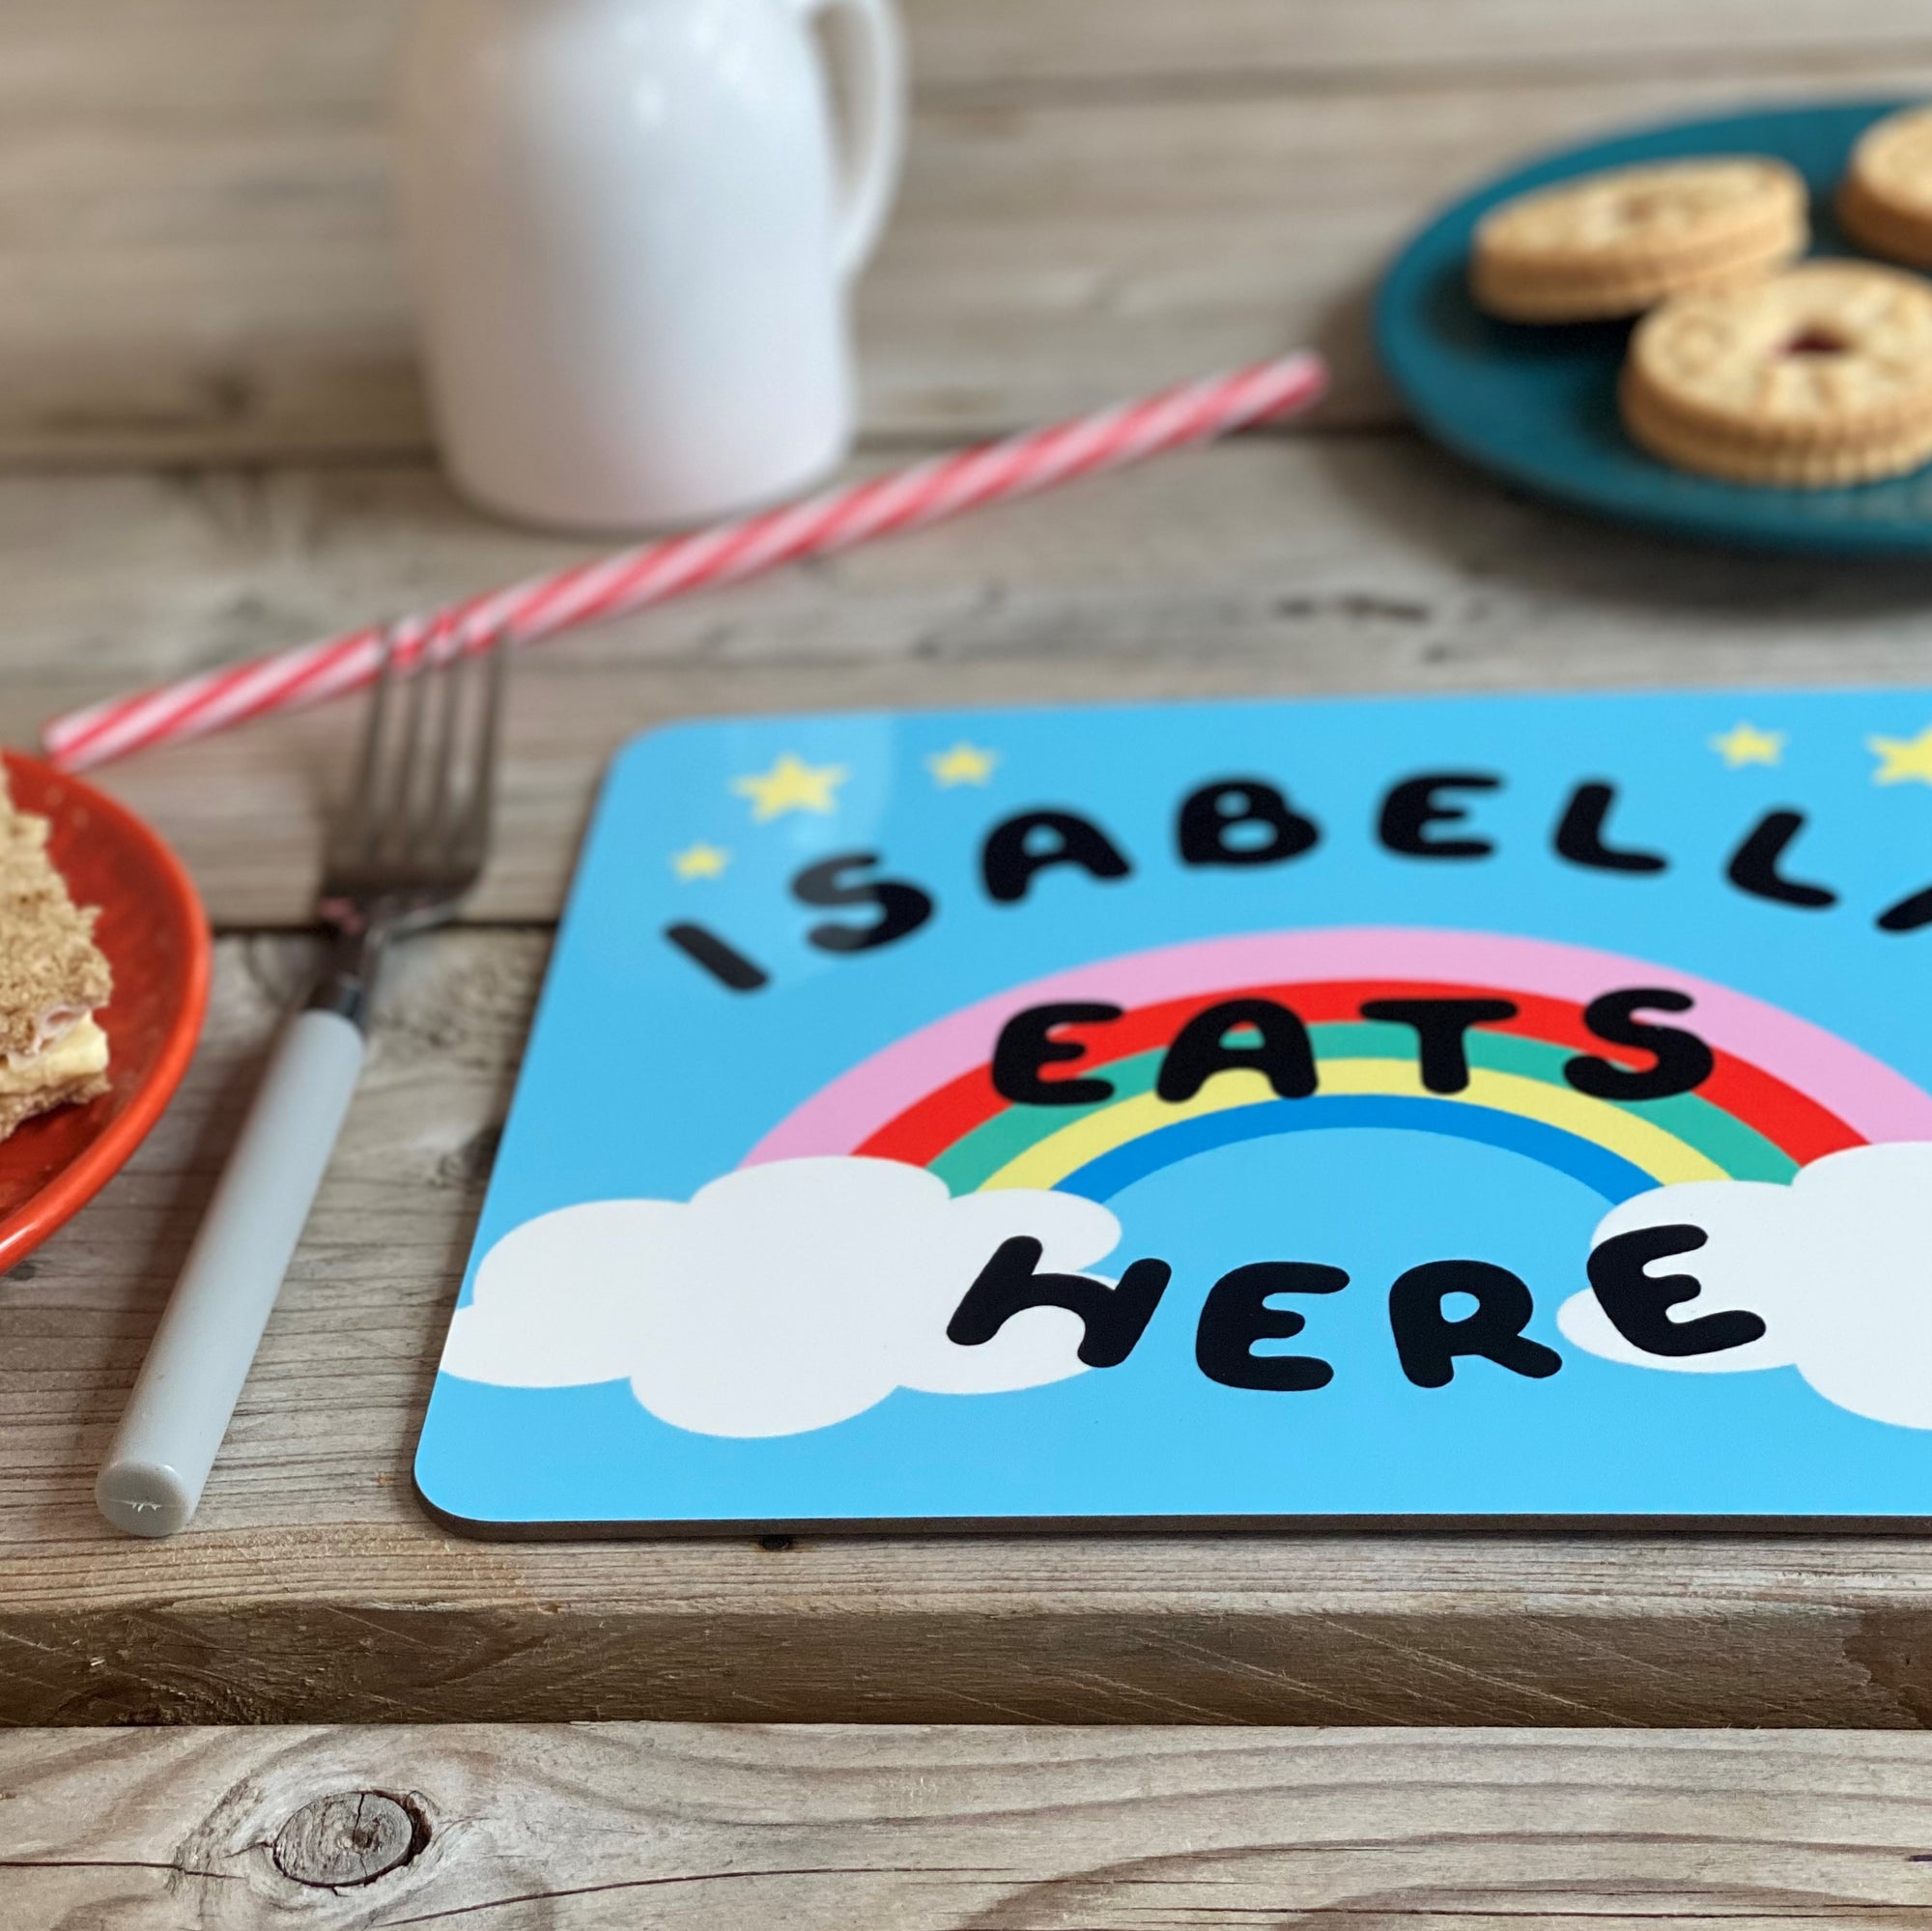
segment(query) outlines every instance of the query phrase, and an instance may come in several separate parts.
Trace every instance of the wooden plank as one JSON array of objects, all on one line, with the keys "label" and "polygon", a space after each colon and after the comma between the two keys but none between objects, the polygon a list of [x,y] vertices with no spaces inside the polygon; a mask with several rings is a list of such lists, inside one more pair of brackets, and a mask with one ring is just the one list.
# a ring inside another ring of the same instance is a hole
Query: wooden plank
[{"label": "wooden plank", "polygon": [[1908,1926],[1932,1916],[1932,1742],[1922,1738],[1317,1731],[734,1729],[618,1725],[214,1731],[0,1736],[9,1849],[0,1875],[14,1931],[125,1921],[158,1930],[270,1921],[351,1929],[471,1918],[505,1931],[784,1926],[790,1931],[939,1931],[1278,1925],[1456,1925],[1473,1931],[1578,1918],[1605,1928],[1666,1924]]},{"label": "wooden plank", "polygon": [[[1683,57],[1609,80],[1339,78],[1314,91],[1269,80],[1264,60],[1239,58],[1240,86],[1166,95],[1131,87],[1008,97],[937,88],[921,102],[901,212],[859,300],[867,430],[879,437],[964,437],[1055,415],[1303,341],[1328,349],[1339,378],[1328,422],[1387,423],[1394,405],[1371,366],[1362,324],[1366,288],[1402,235],[1449,190],[1520,152],[1593,129],[1740,99],[1932,89],[1932,46],[1876,46],[1848,25],[1830,59],[1788,51],[1719,80]],[[218,0],[170,0],[153,11],[116,5],[109,37],[90,10],[33,5],[0,21],[0,77],[16,55],[23,80],[0,79],[0,462],[183,462],[422,452],[428,440],[393,241],[378,59],[385,38],[367,12],[313,31],[314,6],[249,10]],[[1553,10],[1384,0],[1375,14],[1405,59],[1426,59],[1422,19],[1470,16],[1502,43],[1510,18],[1571,19]],[[1348,40],[1352,8],[1226,3],[1236,50],[1312,21]],[[1030,45],[1015,21],[1060,19],[1071,44],[1112,45],[1088,1],[1064,9],[1007,1],[1004,50],[980,63],[1023,69]],[[1627,0],[1591,19],[1692,22],[1733,11]],[[1145,33],[1151,61],[1193,13],[1148,3],[1119,11],[1178,25]],[[979,10],[935,4],[926,14],[944,41]],[[1896,26],[1900,0],[1866,0],[1846,16]]]},{"label": "wooden plank", "polygon": [[[1506,74],[1681,71],[1688,60],[1729,73],[1760,60],[1932,49],[1923,12],[1910,0],[1787,0],[1772,9],[1751,0],[1605,0],[1587,12],[1515,0],[1193,0],[1184,11],[1154,0],[900,0],[920,90],[932,99],[1044,91],[1098,93],[1125,81],[1174,88],[1207,81],[1311,85],[1373,75],[1398,84],[1424,71],[1468,78]],[[91,0],[84,10],[59,0],[11,0],[0,27],[0,119],[193,119],[284,112],[367,114],[381,101],[390,56],[406,12],[389,0],[281,0],[271,9],[244,0]]]},{"label": "wooden plank", "polygon": [[[1923,680],[1923,575],[1914,567],[1711,554],[1552,514],[1505,495],[1408,439],[1263,440],[1177,459],[542,647],[518,671],[498,858],[472,912],[489,921],[554,917],[599,770],[620,740],[666,718],[723,712],[1266,692]],[[124,687],[496,583],[582,554],[579,548],[475,520],[419,469],[330,469],[189,478],[0,478],[0,740],[23,744],[53,710]],[[101,781],[148,815],[184,850],[223,925],[297,924],[307,920],[325,805],[350,767],[360,708],[352,702],[106,769]]]},{"label": "wooden plank", "polygon": [[1419,74],[1480,77],[1497,74],[1653,72],[1699,68],[1730,79],[1754,62],[1927,47],[1926,21],[1906,0],[1788,0],[1772,10],[1742,0],[1618,0],[1587,9],[1521,4],[1521,0],[1194,0],[1185,9],[1133,0],[903,0],[921,75],[933,90],[1068,91],[1128,81],[1159,89],[1206,83],[1321,85],[1338,78],[1377,77],[1395,84]]},{"label": "wooden plank", "polygon": [[181,1098],[129,1167],[86,1212],[0,1287],[0,1724],[650,1718],[776,1720],[1715,1724],[1917,1728],[1932,1720],[1932,1544],[1906,1539],[1518,1536],[1138,1536],[513,1546],[464,1542],[431,1525],[410,1495],[412,1446],[546,950],[542,933],[450,933],[405,949],[362,1090],[195,1526],[164,1544],[125,1541],[94,1516],[91,1479],[304,954],[293,939],[224,942],[211,1032]]}]

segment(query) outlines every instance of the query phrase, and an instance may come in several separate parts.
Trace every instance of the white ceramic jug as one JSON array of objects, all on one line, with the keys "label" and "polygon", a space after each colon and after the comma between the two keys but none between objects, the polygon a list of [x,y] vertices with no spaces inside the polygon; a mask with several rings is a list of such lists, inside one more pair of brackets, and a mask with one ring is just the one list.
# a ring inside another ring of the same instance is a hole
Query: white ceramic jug
[{"label": "white ceramic jug", "polygon": [[[708,518],[792,492],[837,464],[850,446],[854,406],[845,289],[875,244],[894,196],[903,145],[906,74],[892,0],[421,0],[401,76],[399,173],[404,232],[418,300],[431,403],[446,463],[459,488],[486,505],[537,524],[637,529]],[[842,162],[812,24],[830,15],[852,124]]]}]

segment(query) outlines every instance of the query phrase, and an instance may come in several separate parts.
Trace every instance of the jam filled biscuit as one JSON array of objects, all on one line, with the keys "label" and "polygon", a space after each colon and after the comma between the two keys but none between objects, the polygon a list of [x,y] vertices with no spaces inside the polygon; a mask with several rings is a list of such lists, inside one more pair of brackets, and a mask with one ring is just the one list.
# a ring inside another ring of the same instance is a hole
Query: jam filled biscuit
[{"label": "jam filled biscuit", "polygon": [[1747,483],[1821,489],[1907,473],[1932,460],[1932,283],[1899,270],[1863,263],[1819,260],[1750,285],[1679,295],[1647,317],[1634,331],[1621,384],[1623,420],[1635,440],[1673,466]]},{"label": "jam filled biscuit", "polygon": [[1837,196],[1837,215],[1850,237],[1868,251],[1920,267],[1932,267],[1932,107],[1918,107],[1892,115],[1872,126],[1857,144]]},{"label": "jam filled biscuit", "polygon": [[1775,159],[1746,156],[1639,166],[1591,175],[1521,195],[1489,212],[1477,228],[1471,270],[1471,289],[1478,306],[1502,319],[1536,323],[1609,319],[1636,314],[1678,291],[1731,282],[1777,268],[1801,254],[1808,241],[1807,192],[1797,171]]}]

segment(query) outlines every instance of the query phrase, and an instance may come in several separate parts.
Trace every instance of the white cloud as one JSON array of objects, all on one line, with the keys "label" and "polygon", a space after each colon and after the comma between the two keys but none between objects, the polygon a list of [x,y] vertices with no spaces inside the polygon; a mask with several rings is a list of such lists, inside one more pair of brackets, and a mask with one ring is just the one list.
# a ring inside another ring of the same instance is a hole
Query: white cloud
[{"label": "white cloud", "polygon": [[492,1247],[476,1275],[473,1301],[456,1313],[441,1368],[461,1378],[517,1387],[551,1388],[629,1379],[638,1402],[664,1421],[699,1434],[744,1437],[789,1434],[831,1425],[867,1410],[898,1387],[963,1396],[1028,1388],[1084,1372],[1075,1354],[1084,1331],[1076,1316],[1053,1307],[1025,1311],[983,1347],[955,1347],[944,1331],[966,1290],[1005,1239],[1027,1235],[1042,1243],[1041,1270],[1078,1273],[1117,1246],[1122,1230],[1106,1207],[1072,1195],[1009,1189],[952,1199],[944,1182],[923,1170],[892,1161],[824,1156],[740,1169],[703,1187],[689,1203],[623,1199],[573,1207],[523,1224]]},{"label": "white cloud", "polygon": [[1614,1208],[1597,1230],[1592,1248],[1637,1229],[1688,1224],[1706,1233],[1708,1245],[1654,1262],[1644,1270],[1652,1278],[1691,1275],[1702,1292],[1668,1311],[1681,1323],[1726,1310],[1749,1310],[1766,1323],[1762,1338],[1724,1352],[1668,1358],[1635,1349],[1613,1326],[1593,1291],[1575,1295],[1558,1311],[1558,1327],[1576,1345],[1613,1361],[1678,1372],[1731,1372],[1793,1366],[1820,1395],[1852,1412],[1904,1427],[1932,1430],[1932,1144],[1903,1143],[1854,1149],[1828,1156],[1803,1169],[1790,1185],[1725,1181],[1678,1184],[1642,1194]]}]

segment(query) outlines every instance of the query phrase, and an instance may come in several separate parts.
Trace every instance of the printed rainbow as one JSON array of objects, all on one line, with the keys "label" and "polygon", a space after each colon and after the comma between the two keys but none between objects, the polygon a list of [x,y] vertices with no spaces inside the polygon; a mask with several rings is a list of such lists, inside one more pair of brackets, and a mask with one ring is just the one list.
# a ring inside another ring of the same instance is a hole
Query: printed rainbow
[{"label": "printed rainbow", "polygon": [[[1580,948],[1501,935],[1405,928],[1345,928],[1220,939],[1111,959],[1005,992],[909,1036],[825,1088],[762,1140],[746,1164],[832,1152],[893,1159],[930,1168],[958,1194],[1003,1187],[1056,1188],[1105,1201],[1145,1176],[1219,1145],[1297,1131],[1393,1127],[1498,1145],[1572,1176],[1613,1204],[1661,1184],[1725,1178],[1779,1181],[1821,1155],[1867,1142],[1932,1139],[1932,1096],[1860,1049],[1785,1010],[1662,966]],[[1670,987],[1694,1002],[1687,1013],[1659,1019],[1690,1027],[1714,1049],[1715,1072],[1693,1094],[1624,1104],[1592,1098],[1567,1084],[1562,1068],[1578,1052],[1646,1064],[1605,1044],[1583,1025],[1583,1008],[1602,993],[1629,987]],[[1191,1102],[1169,1105],[1151,1091],[1164,1049],[1189,1016],[1210,1005],[1251,996],[1287,1004],[1308,1024],[1317,1058],[1318,1093],[1284,1101],[1253,1071],[1217,1074]],[[1006,1019],[1028,1007],[1086,1000],[1123,1008],[1122,1020],[1070,1031],[1090,1056],[1054,1073],[1109,1079],[1115,1096],[1081,1108],[1009,1104],[991,1086],[989,1056]],[[1507,998],[1518,1016],[1467,1034],[1470,1084],[1456,1095],[1430,1094],[1421,1084],[1412,1031],[1359,1018],[1365,1000],[1426,996]]]}]

